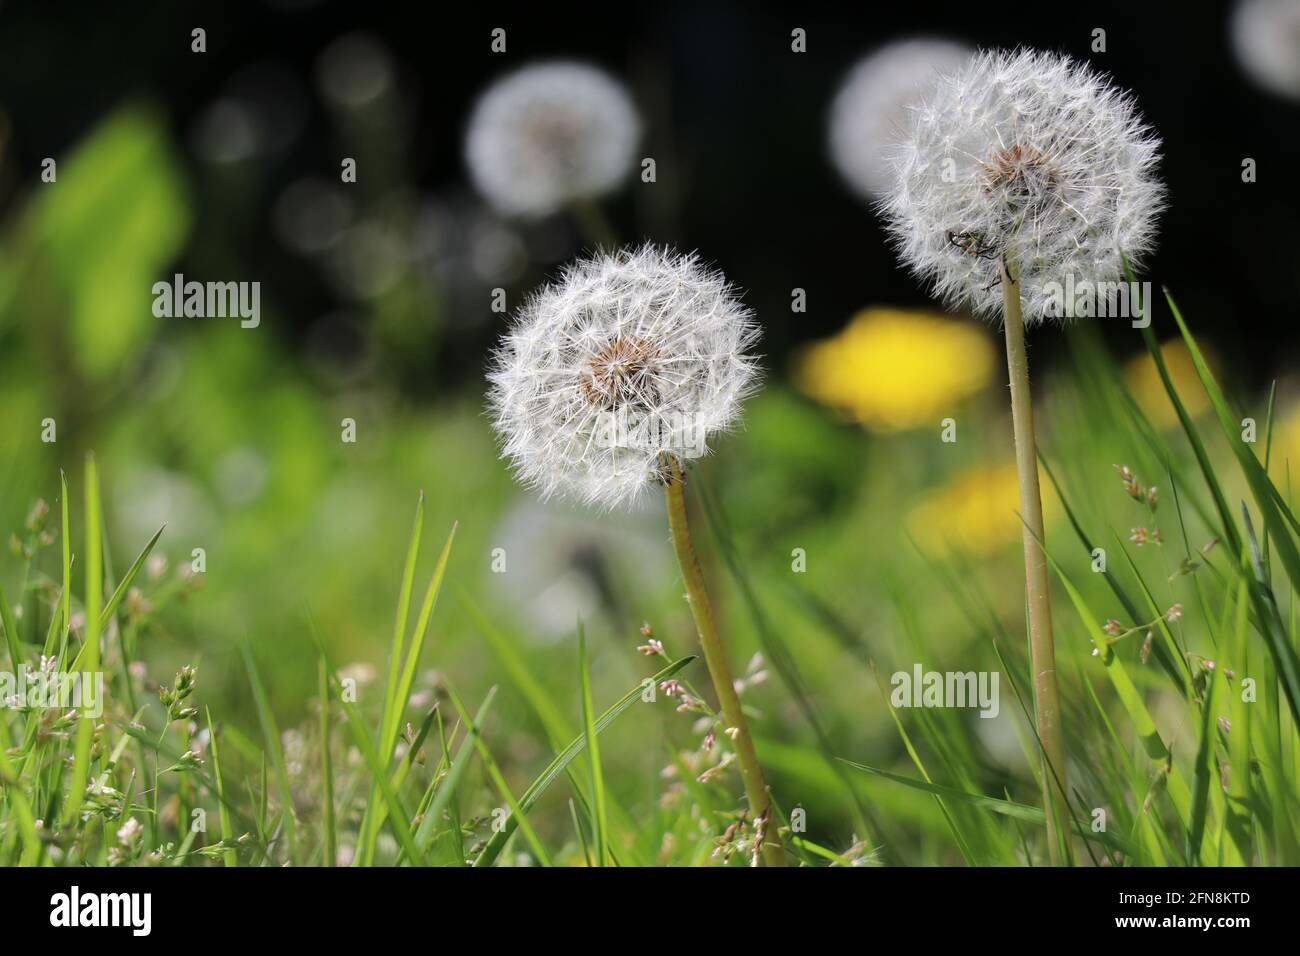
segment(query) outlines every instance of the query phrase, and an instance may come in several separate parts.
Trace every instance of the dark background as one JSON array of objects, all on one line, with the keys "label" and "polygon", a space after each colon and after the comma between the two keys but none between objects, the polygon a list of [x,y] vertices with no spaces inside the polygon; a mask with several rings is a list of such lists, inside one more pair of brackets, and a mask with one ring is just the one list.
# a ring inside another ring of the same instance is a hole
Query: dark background
[{"label": "dark background", "polygon": [[[425,190],[464,182],[460,133],[475,96],[492,78],[534,57],[573,56],[600,63],[630,84],[648,122],[643,153],[659,160],[659,182],[652,188],[634,182],[605,204],[623,239],[641,236],[700,250],[744,289],[767,328],[766,351],[779,361],[792,344],[837,330],[856,309],[872,303],[923,304],[928,298],[889,253],[876,216],[840,182],[825,156],[825,112],[842,75],[857,58],[882,42],[921,32],[988,46],[1031,45],[1087,58],[1136,94],[1142,111],[1164,140],[1170,203],[1146,277],[1175,291],[1197,330],[1212,337],[1219,352],[1256,382],[1276,374],[1295,351],[1300,290],[1300,106],[1255,88],[1235,63],[1227,31],[1228,5],[1211,2],[1050,4],[912,3],[782,6],[715,2],[606,3],[597,5],[397,4],[268,0],[244,3],[0,4],[0,100],[6,109],[0,203],[7,207],[31,187],[42,157],[66,150],[115,105],[141,95],[163,103],[183,143],[195,119],[245,66],[272,64],[294,104],[294,135],[284,148],[266,156],[238,205],[198,174],[199,214],[182,267],[210,259],[218,242],[274,276],[281,334],[296,335],[333,306],[331,290],[276,240],[268,221],[274,193],[309,167],[337,177],[337,137],[315,93],[312,70],[320,51],[341,35],[364,30],[388,49],[397,66],[410,141],[393,144],[413,185]],[[486,330],[405,369],[421,381],[478,373],[474,359],[492,338]],[[551,247],[520,284],[525,289],[576,249]],[[1126,323],[1108,323],[1107,334],[1122,353],[1140,347]],[[208,29],[208,54],[189,53],[189,30],[196,25]],[[489,31],[500,25],[508,30],[508,55],[489,52]],[[808,314],[789,312],[790,288],[808,289]],[[1048,355],[1061,350],[1061,335],[1038,333],[1034,346]],[[790,29],[808,30],[808,53],[790,52]],[[1257,159],[1258,183],[1241,182],[1241,161]],[[1107,53],[1091,54],[1092,29],[1106,29]],[[662,190],[652,205],[637,196],[644,187]]]}]

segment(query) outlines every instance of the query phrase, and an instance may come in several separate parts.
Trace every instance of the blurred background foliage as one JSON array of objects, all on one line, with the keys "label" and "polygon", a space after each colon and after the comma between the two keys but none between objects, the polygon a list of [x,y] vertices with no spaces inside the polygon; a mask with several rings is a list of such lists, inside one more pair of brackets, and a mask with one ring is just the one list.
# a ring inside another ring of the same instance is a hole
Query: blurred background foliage
[{"label": "blurred background foliage", "polygon": [[[304,620],[309,608],[336,660],[382,667],[411,516],[423,489],[431,541],[460,522],[448,578],[521,652],[578,720],[573,620],[587,620],[597,698],[610,701],[648,671],[634,650],[646,621],[677,656],[695,647],[661,512],[603,516],[534,502],[500,464],[483,410],[482,367],[503,319],[489,309],[492,288],[505,288],[510,305],[590,242],[571,218],[506,222],[475,198],[458,160],[461,128],[476,91],[512,64],[552,54],[594,59],[627,80],[647,118],[646,154],[658,158],[658,183],[632,183],[606,205],[618,235],[697,247],[745,290],[766,331],[767,386],[699,478],[726,519],[768,626],[788,650],[833,752],[882,767],[907,761],[871,669],[998,669],[993,648],[948,588],[954,573],[1017,635],[1021,604],[1016,488],[997,337],[973,319],[943,316],[893,263],[875,216],[840,184],[824,158],[821,104],[856,56],[897,35],[936,28],[975,43],[1032,43],[1086,56],[1093,26],[1109,27],[1113,52],[1092,58],[1134,91],[1165,142],[1172,201],[1152,276],[1176,289],[1241,406],[1265,421],[1267,384],[1280,379],[1274,475],[1300,448],[1293,368],[1296,286],[1297,182],[1283,167],[1300,152],[1296,105],[1251,89],[1228,58],[1215,5],[1169,17],[1155,5],[1088,4],[1086,12],[1039,9],[1031,20],[960,3],[937,19],[924,8],[886,7],[846,30],[829,7],[792,14],[720,3],[656,5],[651,12],[449,12],[440,24],[347,4],[282,0],[240,6],[143,4],[129,12],[96,7],[71,26],[45,5],[4,2],[0,19],[0,528],[19,531],[34,499],[56,500],[60,468],[76,486],[85,451],[98,454],[115,560],[127,563],[161,523],[169,578],[203,547],[208,570],[138,638],[151,679],[197,662],[203,703],[234,725],[255,724],[236,641],[250,635],[283,727],[302,721],[317,678]],[[1126,462],[1160,485],[1165,468],[1124,402],[1122,383],[1160,434],[1177,426],[1136,331],[1113,320],[1033,333],[1043,446],[1081,514],[1105,528],[1142,523],[1110,468]],[[842,843],[858,826],[797,695],[775,680],[749,694],[777,791],[808,809],[814,830]],[[177,271],[192,279],[261,280],[263,318],[255,331],[223,319],[155,319],[150,286]],[[425,659],[476,699],[504,676],[467,604],[443,597]],[[1007,702],[998,721],[948,713],[935,719],[965,725],[952,746],[972,749],[985,793],[1027,778],[1019,718]],[[943,837],[935,804],[866,777],[854,784],[892,824],[874,837],[921,848]],[[653,791],[665,756],[656,731],[633,719],[613,728],[605,757],[624,794]],[[519,697],[503,693],[496,710],[498,757],[516,785],[544,762],[544,737]],[[704,542],[737,667],[764,643],[714,540]],[[1061,624],[1065,673],[1085,665],[1090,646],[1076,625]],[[1202,396],[1180,345],[1168,354],[1188,401]],[[509,56],[493,58],[486,37],[499,18],[509,31]],[[6,552],[0,572],[13,595],[25,562]],[[1049,536],[1075,547],[1048,492]],[[29,640],[43,626],[33,590],[21,619]],[[662,732],[690,747],[690,723],[668,716]],[[1260,183],[1240,183],[1241,153],[1259,157]],[[789,53],[789,28],[809,29],[810,53]],[[191,27],[207,28],[209,53],[189,53]],[[338,181],[342,156],[358,159],[358,183]],[[808,290],[809,312],[791,313],[792,288]],[[43,157],[57,159],[57,183],[39,182]],[[939,441],[940,419],[956,419],[958,442]],[[339,441],[343,418],[356,419],[357,443]],[[505,549],[507,573],[491,572],[493,548]],[[43,419],[56,420],[57,443],[41,442]],[[807,552],[806,574],[790,572],[796,548]],[[51,574],[53,554],[37,557],[35,574]],[[1100,581],[1084,581],[1092,598],[1108,600]]]}]

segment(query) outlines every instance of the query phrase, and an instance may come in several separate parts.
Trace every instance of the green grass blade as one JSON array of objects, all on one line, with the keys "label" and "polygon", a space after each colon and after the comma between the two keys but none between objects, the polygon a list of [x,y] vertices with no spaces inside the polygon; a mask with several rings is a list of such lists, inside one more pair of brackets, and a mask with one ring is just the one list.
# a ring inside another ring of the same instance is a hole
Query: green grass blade
[{"label": "green grass blade", "polygon": [[296,833],[292,791],[278,731],[269,699],[262,684],[249,638],[240,641],[240,647],[248,675],[264,739],[266,750],[270,755],[281,799],[284,826],[291,862],[296,858]]},{"label": "green grass blade", "polygon": [[383,799],[387,810],[387,819],[405,853],[418,865],[425,866],[425,858],[409,828],[410,813],[403,805],[387,776],[387,769],[379,757],[373,742],[353,704],[340,694],[338,698],[347,718],[346,724],[369,769],[380,795]]},{"label": "green grass blade", "polygon": [[424,494],[421,490],[418,499],[416,513],[409,543],[399,596],[399,600],[389,654],[389,673],[385,691],[385,704],[382,726],[386,728],[389,722],[398,685],[405,636],[422,531],[424,511]]},{"label": "green grass blade", "polygon": [[39,861],[42,850],[41,840],[35,825],[35,817],[30,803],[27,798],[23,781],[18,779],[4,745],[0,741],[0,782],[3,782],[5,798],[12,808],[24,849],[19,861],[21,866],[33,866]]},{"label": "green grass blade", "polygon": [[3,627],[6,644],[10,659],[11,669],[14,674],[20,673],[25,660],[21,650],[16,622],[13,616],[11,605],[2,585],[0,585],[0,627]]},{"label": "green grass blade", "polygon": [[61,561],[62,583],[61,607],[63,640],[66,640],[70,628],[71,614],[70,610],[71,590],[71,576],[72,562],[68,491],[66,476],[60,468],[61,504]]},{"label": "green grass blade", "polygon": [[335,867],[337,859],[336,829],[334,797],[333,771],[331,753],[331,721],[329,676],[328,663],[322,653],[318,659],[319,730],[321,754],[321,774],[322,782],[324,866]]},{"label": "green grass blade", "polygon": [[954,800],[1007,816],[1041,825],[1046,823],[1044,811],[1040,808],[932,783],[924,780],[918,780],[867,765],[840,758],[846,765],[860,771],[878,776],[933,795],[941,798]]},{"label": "green grass blade", "polygon": [[433,834],[433,828],[441,819],[444,810],[448,805],[457,788],[459,781],[472,757],[481,728],[498,691],[495,686],[490,688],[475,716],[474,723],[466,728],[467,733],[446,775],[438,786],[435,796],[423,816],[415,835],[415,843],[422,848],[427,846]]},{"label": "green grass blade", "polygon": [[1148,757],[1156,764],[1167,768],[1167,792],[1183,826],[1187,826],[1190,819],[1191,792],[1177,766],[1173,764],[1171,753],[1163,740],[1146,704],[1123,663],[1106,640],[1100,623],[1072,581],[1049,551],[1044,548],[1044,553],[1065,588],[1073,606],[1093,644],[1111,682],[1130,719]]},{"label": "green grass blade", "polygon": [[[94,455],[88,455],[86,465],[86,570],[85,589],[86,637],[83,649],[79,656],[81,672],[93,675],[99,670],[103,575],[102,570],[103,555],[101,534],[102,524],[98,476]],[[72,825],[79,817],[90,775],[91,748],[96,719],[84,714],[78,722],[72,777],[68,790],[63,821],[65,826]]]},{"label": "green grass blade", "polygon": [[[206,710],[206,719],[213,765],[211,774],[215,783],[218,804],[222,841],[229,841],[233,835],[230,813],[226,804],[224,784],[221,768],[218,738],[213,725],[210,710]],[[227,867],[238,867],[237,852],[232,848],[224,850],[223,859]]]},{"label": "green grass blade", "polygon": [[[1148,319],[1147,325],[1142,328],[1143,339],[1156,367],[1159,376],[1190,445],[1210,493],[1221,524],[1221,531],[1233,554],[1240,553],[1241,539],[1227,503],[1227,499],[1219,481],[1203,441],[1174,384],[1149,320],[1152,303],[1146,302],[1142,304]],[[1126,268],[1130,282],[1136,282],[1131,272]]]},{"label": "green grass blade", "polygon": [[[573,740],[543,771],[525,791],[519,802],[523,811],[527,812],[576,756],[586,748],[588,735],[584,732]],[[594,733],[600,733],[641,697],[644,685],[638,684],[594,722]],[[475,867],[490,866],[498,856],[513,832],[514,827],[512,819],[502,830],[494,834],[474,862]],[[668,665],[651,678],[655,685],[673,676],[695,660],[695,656],[686,656]]]},{"label": "green grass blade", "polygon": [[592,826],[596,865],[600,867],[605,866],[608,824],[605,803],[605,790],[594,717],[584,629],[580,621],[577,630],[581,692],[585,739],[589,758],[592,805]]},{"label": "green grass blade", "polygon": [[100,617],[100,623],[101,629],[106,628],[114,612],[127,593],[134,579],[145,563],[166,528],[165,523],[153,536],[136,558],[104,607]]},{"label": "green grass blade", "polygon": [[416,671],[431,617],[439,595],[458,526],[454,523],[434,569],[413,633],[405,652],[405,659],[388,714],[380,752],[385,761],[390,761],[397,741],[402,716],[408,705]]},{"label": "green grass blade", "polygon": [[509,808],[513,818],[518,820],[519,826],[540,864],[545,868],[552,865],[541,841],[512,792],[500,768],[483,738],[480,729],[463,705],[459,696],[448,683],[447,688],[452,703],[475,742],[476,748],[495,786]]}]

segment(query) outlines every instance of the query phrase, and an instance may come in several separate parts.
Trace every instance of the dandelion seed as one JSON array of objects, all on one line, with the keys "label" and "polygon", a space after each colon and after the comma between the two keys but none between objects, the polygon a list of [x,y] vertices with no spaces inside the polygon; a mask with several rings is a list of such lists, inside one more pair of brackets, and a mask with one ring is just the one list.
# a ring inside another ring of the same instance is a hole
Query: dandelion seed
[{"label": "dandelion seed", "polygon": [[868,198],[876,198],[889,190],[893,178],[888,157],[889,149],[902,138],[909,121],[909,108],[929,95],[943,72],[955,70],[973,54],[972,48],[944,40],[921,37],[888,44],[860,60],[846,76],[831,106],[829,121],[829,153],[835,165],[848,184]]},{"label": "dandelion seed", "polygon": [[629,505],[663,482],[665,454],[683,461],[707,454],[709,438],[732,427],[738,421],[742,402],[758,384],[758,365],[748,352],[760,332],[726,278],[704,266],[697,257],[649,246],[581,260],[569,266],[560,280],[543,288],[522,307],[494,359],[489,399],[504,452],[522,480],[546,498],[563,497],[606,508]]},{"label": "dandelion seed", "polygon": [[525,66],[491,85],[475,106],[466,134],[465,157],[476,187],[497,210],[505,214],[534,217],[549,214],[576,200],[597,197],[614,189],[630,171],[640,133],[640,121],[629,94],[618,81],[595,67],[576,62],[558,61]]},{"label": "dandelion seed", "polygon": [[1024,322],[1031,325],[1053,314],[1051,283],[1112,281],[1123,276],[1121,251],[1136,263],[1152,249],[1165,189],[1156,176],[1158,138],[1139,118],[1133,99],[1086,65],[1058,55],[1025,50],[981,52],[954,74],[943,77],[915,115],[894,159],[896,179],[882,205],[900,258],[944,300],[989,316],[1002,312],[1000,262],[1010,262],[1023,303]]}]

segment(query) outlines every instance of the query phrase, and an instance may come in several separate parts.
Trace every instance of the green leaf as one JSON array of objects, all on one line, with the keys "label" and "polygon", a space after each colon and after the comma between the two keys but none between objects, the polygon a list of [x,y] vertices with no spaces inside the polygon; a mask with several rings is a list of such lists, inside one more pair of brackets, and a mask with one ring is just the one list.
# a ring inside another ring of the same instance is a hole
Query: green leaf
[{"label": "green leaf", "polygon": [[[38,190],[6,254],[36,260],[32,280],[64,293],[58,309],[70,338],[65,354],[86,375],[99,381],[121,372],[124,362],[146,342],[162,321],[153,315],[152,286],[156,281],[173,281],[163,270],[178,257],[191,220],[182,172],[184,164],[170,142],[167,118],[160,110],[134,105],[115,111],[76,146],[68,157],[59,161],[57,185]],[[31,311],[34,319],[44,319],[39,306]],[[22,248],[27,242],[33,244],[35,257]]]}]

